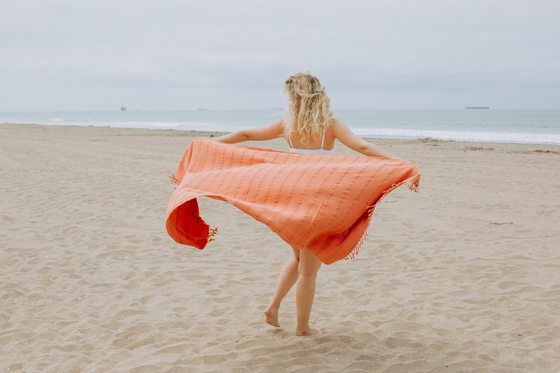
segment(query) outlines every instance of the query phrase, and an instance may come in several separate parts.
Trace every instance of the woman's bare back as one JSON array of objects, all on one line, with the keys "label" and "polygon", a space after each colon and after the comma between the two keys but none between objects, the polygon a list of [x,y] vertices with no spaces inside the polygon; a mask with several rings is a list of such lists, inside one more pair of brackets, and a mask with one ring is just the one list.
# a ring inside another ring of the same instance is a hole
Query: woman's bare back
[{"label": "woman's bare back", "polygon": [[[291,137],[291,141],[294,148],[298,149],[315,150],[319,149],[330,150],[334,149],[335,143],[335,137],[333,133],[332,127],[329,126],[326,130],[324,137],[324,144],[323,141],[323,133],[324,129],[321,129],[321,132],[315,134],[310,138],[308,143],[304,144],[301,143],[302,135],[296,132],[291,132],[289,136]],[[289,145],[290,144],[290,140],[286,134],[285,138]]]}]

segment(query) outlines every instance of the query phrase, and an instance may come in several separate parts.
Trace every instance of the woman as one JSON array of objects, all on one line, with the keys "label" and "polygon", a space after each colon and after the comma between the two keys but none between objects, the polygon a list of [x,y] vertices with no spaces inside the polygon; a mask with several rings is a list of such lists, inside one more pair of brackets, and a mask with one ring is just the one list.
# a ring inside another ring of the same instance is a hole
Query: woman
[{"label": "woman", "polygon": [[[399,159],[396,156],[368,142],[356,135],[340,120],[333,118],[330,109],[330,100],[319,80],[308,71],[302,71],[288,78],[283,89],[289,98],[286,119],[276,121],[267,126],[237,131],[214,139],[223,143],[233,144],[248,141],[264,141],[283,137],[287,142],[292,153],[334,155],[336,139],[348,147],[367,156]],[[271,301],[264,313],[268,324],[279,327],[278,312],[281,302],[293,285],[297,282],[296,293],[297,321],[296,336],[304,336],[324,333],[319,329],[310,327],[309,322],[315,291],[315,280],[322,262],[308,250],[292,247],[294,256],[288,260],[281,272]]]}]

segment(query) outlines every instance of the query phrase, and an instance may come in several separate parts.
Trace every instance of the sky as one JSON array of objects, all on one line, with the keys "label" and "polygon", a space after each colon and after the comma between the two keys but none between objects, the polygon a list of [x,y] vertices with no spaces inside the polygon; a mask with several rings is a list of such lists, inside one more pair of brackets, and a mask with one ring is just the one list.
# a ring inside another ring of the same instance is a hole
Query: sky
[{"label": "sky", "polygon": [[267,109],[286,106],[281,87],[290,75],[305,68],[311,70],[327,89],[333,109],[458,109],[468,105],[507,109],[560,109],[560,1],[534,0],[452,0],[284,1],[280,2],[243,0],[213,1],[164,0],[150,1],[3,0],[0,13],[0,111],[117,110],[123,104],[132,110]]}]

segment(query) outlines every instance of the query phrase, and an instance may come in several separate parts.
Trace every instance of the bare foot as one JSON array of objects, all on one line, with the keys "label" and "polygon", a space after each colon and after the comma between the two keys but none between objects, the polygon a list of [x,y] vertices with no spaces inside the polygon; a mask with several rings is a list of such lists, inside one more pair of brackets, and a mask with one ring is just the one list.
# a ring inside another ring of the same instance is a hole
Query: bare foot
[{"label": "bare foot", "polygon": [[309,327],[307,330],[296,330],[296,336],[309,336],[322,334],[326,333],[323,330],[316,328]]},{"label": "bare foot", "polygon": [[280,325],[278,319],[278,308],[275,308],[271,306],[268,306],[266,310],[264,312],[266,319],[266,323],[276,327],[280,327]]}]

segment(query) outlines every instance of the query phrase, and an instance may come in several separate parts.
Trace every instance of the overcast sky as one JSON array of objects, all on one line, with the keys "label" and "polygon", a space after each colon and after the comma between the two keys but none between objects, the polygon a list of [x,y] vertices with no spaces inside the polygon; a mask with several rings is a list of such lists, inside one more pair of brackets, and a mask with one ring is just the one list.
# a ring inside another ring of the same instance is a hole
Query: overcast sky
[{"label": "overcast sky", "polygon": [[560,1],[473,0],[465,1],[448,0],[290,1],[210,0],[188,1],[161,0],[151,1],[2,0],[0,15],[0,111],[79,110],[116,110],[122,102],[131,109],[181,110],[186,109],[266,109],[285,106],[281,88],[287,77],[305,67],[314,72],[326,87],[334,109],[454,108],[481,105],[497,108],[560,108]]}]

